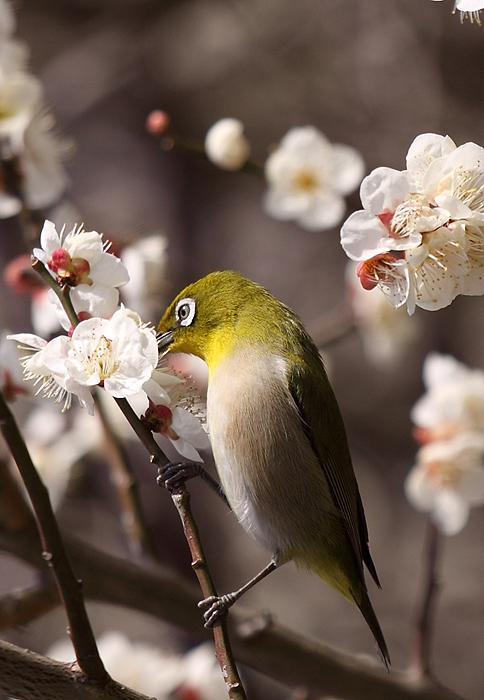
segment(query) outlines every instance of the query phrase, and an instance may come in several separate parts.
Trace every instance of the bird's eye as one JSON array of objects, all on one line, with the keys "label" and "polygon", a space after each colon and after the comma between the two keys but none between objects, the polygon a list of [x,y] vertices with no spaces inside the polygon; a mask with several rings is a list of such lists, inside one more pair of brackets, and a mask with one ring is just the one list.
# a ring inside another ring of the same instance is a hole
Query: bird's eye
[{"label": "bird's eye", "polygon": [[195,314],[196,307],[195,300],[191,298],[185,298],[180,300],[176,306],[175,311],[175,315],[178,322],[183,326],[189,326],[192,322],[194,318]]}]

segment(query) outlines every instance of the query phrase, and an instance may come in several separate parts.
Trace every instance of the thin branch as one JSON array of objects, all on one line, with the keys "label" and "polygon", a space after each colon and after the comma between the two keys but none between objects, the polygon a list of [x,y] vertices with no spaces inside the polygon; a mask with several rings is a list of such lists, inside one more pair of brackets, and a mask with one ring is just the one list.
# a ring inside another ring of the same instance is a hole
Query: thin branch
[{"label": "thin branch", "polygon": [[72,664],[65,664],[17,647],[4,641],[0,641],[0,689],[6,693],[15,697],[20,697],[24,700],[89,700],[153,700],[116,682],[108,677],[107,683],[101,688]]},{"label": "thin branch", "polygon": [[116,490],[121,507],[121,520],[128,544],[133,555],[138,558],[147,555],[155,559],[158,556],[151,536],[145,520],[140,500],[135,476],[125,448],[113,430],[107,416],[101,400],[95,394],[96,412],[100,419],[104,434],[104,446],[107,460],[111,473],[111,480]]},{"label": "thin branch", "polygon": [[26,588],[18,589],[0,598],[0,630],[6,630],[11,628],[25,625],[35,620],[59,606],[60,602],[58,591],[54,584],[46,581],[38,581],[40,582]]},{"label": "thin branch", "polygon": [[[341,652],[320,641],[297,634],[272,621],[267,615],[257,614],[238,603],[231,610],[228,622],[234,651],[239,661],[292,687],[305,686],[312,695],[344,698],[350,700],[460,700],[464,698],[439,685],[429,677],[416,678],[412,675],[394,670],[389,674],[378,665],[366,661],[357,656]],[[181,628],[194,637],[203,640],[209,639],[209,632],[200,625],[200,616],[197,604],[199,597],[198,587],[166,566],[158,566],[153,570],[94,549],[89,545],[72,537],[66,537],[69,554],[77,570],[85,581],[85,594],[88,599],[127,607],[150,615]],[[12,553],[41,570],[45,565],[39,552],[38,542],[30,534],[0,532],[0,549]]]},{"label": "thin branch", "polygon": [[109,678],[98,652],[97,646],[84,603],[82,592],[82,583],[77,580],[69,560],[50,501],[49,494],[34,465],[14,419],[3,396],[0,391],[0,424],[1,430],[18,467],[33,506],[37,525],[42,543],[43,557],[53,569],[69,622],[69,629],[72,641],[80,667],[88,676],[99,683],[105,683]]},{"label": "thin branch", "polygon": [[71,324],[74,328],[78,325],[79,321],[71,300],[69,292],[69,287],[61,287],[49,272],[43,263],[32,254],[32,267],[42,278],[46,283],[55,293],[59,299],[68,317]]},{"label": "thin branch", "polygon": [[[172,499],[180,516],[192,557],[192,565],[197,576],[204,597],[215,596],[216,593],[203,550],[198,530],[190,508],[190,497],[184,481],[179,481],[171,491]],[[245,700],[246,696],[238,673],[229,638],[225,616],[213,626],[213,631],[216,653],[230,700]],[[143,426],[128,402],[124,399],[115,399],[118,405],[151,457],[151,461],[160,467],[170,463],[164,454],[150,431]]]},{"label": "thin branch", "polygon": [[435,610],[436,596],[439,590],[438,575],[438,568],[441,539],[438,529],[434,523],[428,517],[427,526],[426,541],[424,547],[424,553],[425,575],[422,600],[417,620],[413,652],[414,658],[414,670],[418,675],[427,676],[431,674],[430,654],[431,650],[431,638],[433,630],[433,619]]}]

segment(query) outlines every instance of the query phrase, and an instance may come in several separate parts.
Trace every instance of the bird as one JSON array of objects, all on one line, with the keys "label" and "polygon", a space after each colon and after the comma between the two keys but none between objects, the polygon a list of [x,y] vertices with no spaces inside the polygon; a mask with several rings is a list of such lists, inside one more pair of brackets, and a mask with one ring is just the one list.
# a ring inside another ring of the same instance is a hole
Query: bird
[{"label": "bird", "polygon": [[211,272],[182,290],[168,307],[158,326],[159,346],[168,352],[193,354],[204,360],[208,367],[207,423],[215,464],[225,497],[243,528],[272,555],[270,562],[260,573],[235,592],[201,601],[208,609],[205,614],[206,626],[210,625],[250,588],[278,567],[290,561],[317,574],[330,586],[359,608],[373,634],[380,657],[388,669],[390,659],[386,643],[368,594],[364,573],[364,565],[377,585],[381,587],[369,549],[367,525],[341,414],[318,349],[295,312],[258,284],[231,270]]}]

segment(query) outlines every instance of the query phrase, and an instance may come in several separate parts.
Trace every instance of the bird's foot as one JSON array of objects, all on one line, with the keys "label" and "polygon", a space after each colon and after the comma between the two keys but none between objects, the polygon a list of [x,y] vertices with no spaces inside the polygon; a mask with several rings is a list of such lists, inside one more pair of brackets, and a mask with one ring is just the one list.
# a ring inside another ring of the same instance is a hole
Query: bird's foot
[{"label": "bird's foot", "polygon": [[158,469],[157,483],[160,487],[164,487],[171,490],[177,482],[187,480],[201,475],[203,468],[200,463],[189,461],[184,462],[170,463]]},{"label": "bird's foot", "polygon": [[223,616],[236,601],[238,597],[234,593],[230,593],[220,596],[210,596],[198,603],[198,608],[209,606],[203,616],[205,621],[204,626],[206,628],[211,628],[218,619]]}]

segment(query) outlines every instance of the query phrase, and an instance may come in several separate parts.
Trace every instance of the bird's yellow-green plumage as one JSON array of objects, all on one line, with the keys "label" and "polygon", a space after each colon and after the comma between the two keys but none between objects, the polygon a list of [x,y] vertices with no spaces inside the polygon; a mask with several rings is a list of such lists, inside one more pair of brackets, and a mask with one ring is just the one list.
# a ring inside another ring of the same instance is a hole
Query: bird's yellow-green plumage
[{"label": "bird's yellow-green plumage", "polygon": [[317,349],[294,312],[257,284],[232,271],[212,273],[185,288],[172,303],[161,320],[157,330],[170,340],[169,351],[195,354],[207,362],[209,373],[207,408],[208,426],[216,464],[227,498],[242,525],[263,546],[270,550],[278,564],[291,560],[313,571],[360,608],[374,635],[384,661],[389,659],[384,639],[367,593],[363,572],[363,562],[377,583],[378,579],[369,551],[366,522],[339,409]]}]

